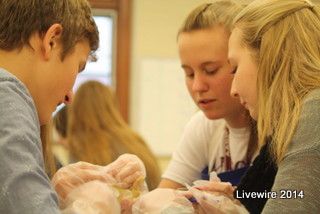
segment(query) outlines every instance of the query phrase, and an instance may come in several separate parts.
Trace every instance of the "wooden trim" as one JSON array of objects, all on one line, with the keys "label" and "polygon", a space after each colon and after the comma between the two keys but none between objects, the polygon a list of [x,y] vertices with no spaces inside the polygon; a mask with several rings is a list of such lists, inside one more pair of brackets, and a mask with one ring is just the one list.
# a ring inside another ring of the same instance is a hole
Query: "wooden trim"
[{"label": "wooden trim", "polygon": [[104,8],[113,9],[117,10],[117,1],[113,0],[89,0],[90,4],[91,4],[92,8]]},{"label": "wooden trim", "polygon": [[120,111],[124,118],[128,123],[129,119],[129,95],[130,65],[130,61],[131,45],[130,41],[131,35],[131,26],[130,22],[131,10],[131,0],[118,0],[119,3],[118,8],[118,16],[117,53],[117,61],[116,68],[117,66],[116,81],[116,91],[119,101],[120,107]]},{"label": "wooden trim", "polygon": [[125,121],[129,122],[129,95],[130,65],[130,61],[131,45],[130,41],[131,37],[131,24],[130,20],[131,14],[132,0],[89,0],[89,1],[93,8],[108,9],[115,9],[118,15],[117,20],[117,34],[116,42],[117,40],[116,51],[116,95],[119,102],[120,112],[125,120]]}]

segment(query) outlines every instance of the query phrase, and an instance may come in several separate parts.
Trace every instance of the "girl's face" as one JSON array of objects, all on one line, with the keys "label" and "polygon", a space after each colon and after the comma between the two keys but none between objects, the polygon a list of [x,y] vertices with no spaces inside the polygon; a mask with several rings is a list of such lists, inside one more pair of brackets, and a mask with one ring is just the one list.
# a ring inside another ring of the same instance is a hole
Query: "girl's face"
[{"label": "girl's face", "polygon": [[257,120],[258,116],[258,93],[257,86],[258,66],[256,62],[253,57],[252,51],[249,49],[240,45],[240,41],[241,31],[237,28],[235,28],[232,33],[229,40],[229,51],[228,55],[230,64],[235,68],[234,77],[231,90],[231,95],[235,97],[239,97],[241,104],[245,106],[249,110],[250,114],[253,119]]},{"label": "girl's face", "polygon": [[228,40],[229,36],[222,27],[218,26],[213,28],[197,30],[189,32],[182,32],[178,38],[178,46],[181,64],[182,67],[185,73],[187,87],[191,96],[196,104],[205,114],[210,119],[218,119],[223,118],[232,122],[231,120],[237,121],[241,114],[243,117],[245,109],[241,105],[238,99],[234,99],[230,94],[230,90],[233,78],[232,72],[232,68],[228,62],[227,54],[228,52]]}]

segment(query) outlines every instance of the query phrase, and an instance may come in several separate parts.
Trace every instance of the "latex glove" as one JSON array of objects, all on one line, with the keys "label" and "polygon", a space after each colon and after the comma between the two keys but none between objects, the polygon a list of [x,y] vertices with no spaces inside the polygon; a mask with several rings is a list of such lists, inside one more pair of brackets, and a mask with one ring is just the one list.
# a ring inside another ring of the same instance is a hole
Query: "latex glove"
[{"label": "latex glove", "polygon": [[106,173],[111,175],[116,181],[117,184],[124,188],[127,188],[131,186],[137,179],[141,177],[145,178],[146,176],[146,171],[145,167],[143,163],[136,155],[128,154],[124,154],[120,156],[112,163],[110,164],[106,167]]},{"label": "latex glove", "polygon": [[144,213],[153,214],[178,214],[182,213],[187,214],[194,214],[194,210],[192,204],[182,195],[177,190],[169,189],[162,189],[158,188],[139,197],[134,204],[132,208],[132,214],[146,214]]},{"label": "latex glove", "polygon": [[200,187],[197,188],[203,191],[216,193],[214,194],[218,195],[222,195],[227,197],[239,205],[241,204],[240,201],[236,200],[233,195],[233,193],[236,187],[234,187],[228,182],[213,182],[211,181]]},{"label": "latex glove", "polygon": [[68,165],[58,170],[55,174],[51,182],[58,195],[60,203],[60,207],[64,209],[64,200],[69,193],[73,190],[82,185],[90,181],[97,180],[108,183],[115,183],[114,178],[106,173],[103,172],[103,167],[84,162],[76,162],[78,163]]},{"label": "latex glove", "polygon": [[233,196],[233,193],[236,187],[234,187],[228,182],[221,182],[220,178],[218,177],[216,171],[215,173],[214,171],[210,173],[210,181],[204,180],[198,180],[194,182],[194,187],[195,187],[200,190],[210,192],[215,194],[216,195],[223,195],[227,197],[239,205],[241,204],[240,201],[236,200]]},{"label": "latex glove", "polygon": [[[199,206],[197,207],[200,214],[201,213],[211,213],[224,214],[222,213],[229,214],[249,214],[249,212],[239,203],[237,203],[233,200],[226,196],[225,192],[229,192],[229,188],[228,185],[232,185],[228,183],[216,183],[219,185],[214,185],[214,188],[221,190],[221,192],[212,192],[214,191],[208,192],[209,191],[200,190],[194,187],[187,186],[189,190],[197,201]],[[215,188],[218,186],[220,188]]]},{"label": "latex glove", "polygon": [[98,181],[91,181],[84,184],[75,189],[69,193],[65,200],[65,204],[66,208],[61,212],[64,214],[72,214],[76,213],[87,214],[120,214],[121,210],[120,205],[116,198],[117,196],[117,191],[112,188],[109,184]]}]

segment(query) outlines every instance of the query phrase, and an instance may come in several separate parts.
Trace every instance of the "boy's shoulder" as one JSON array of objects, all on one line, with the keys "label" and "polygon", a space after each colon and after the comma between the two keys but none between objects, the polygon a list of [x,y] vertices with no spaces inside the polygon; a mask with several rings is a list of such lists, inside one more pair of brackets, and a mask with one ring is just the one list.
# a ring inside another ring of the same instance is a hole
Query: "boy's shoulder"
[{"label": "boy's shoulder", "polygon": [[25,118],[28,114],[30,119],[34,121],[38,123],[38,119],[34,102],[28,90],[24,84],[15,76],[8,71],[0,68],[0,109],[1,119],[6,118],[9,120],[16,120],[23,116]]},{"label": "boy's shoulder", "polygon": [[7,94],[8,95],[12,93],[16,93],[25,99],[25,101],[29,103],[33,101],[28,90],[24,84],[14,75],[8,71],[4,69],[0,68],[0,89],[1,87],[0,93],[3,95]]}]

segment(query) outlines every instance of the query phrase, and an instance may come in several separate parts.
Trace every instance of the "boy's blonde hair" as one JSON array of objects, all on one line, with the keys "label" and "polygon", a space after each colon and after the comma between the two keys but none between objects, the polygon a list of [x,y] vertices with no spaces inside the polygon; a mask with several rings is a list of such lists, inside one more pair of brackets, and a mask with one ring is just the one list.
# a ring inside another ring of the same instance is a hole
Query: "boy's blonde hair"
[{"label": "boy's blonde hair", "polygon": [[273,160],[278,163],[282,160],[285,154],[296,128],[298,121],[303,101],[306,95],[312,90],[320,87],[320,10],[307,0],[260,0],[252,3],[243,10],[237,17],[235,21],[235,27],[241,30],[241,35],[239,40],[242,46],[252,50],[252,57],[259,64],[258,77],[258,94],[259,98],[258,105],[259,110],[258,117],[258,122],[259,144],[263,145],[268,136],[272,136],[271,148]]},{"label": "boy's blonde hair", "polygon": [[63,28],[62,39],[61,39],[63,47],[61,55],[62,61],[66,55],[72,53],[76,44],[83,39],[88,39],[92,53],[98,48],[99,39],[98,35],[98,31],[94,21],[91,15],[91,11],[90,6],[87,0],[0,0],[0,49],[9,51],[11,50],[20,49],[26,45],[30,45],[29,42],[30,37],[35,33],[43,34],[54,24],[61,24]]}]

